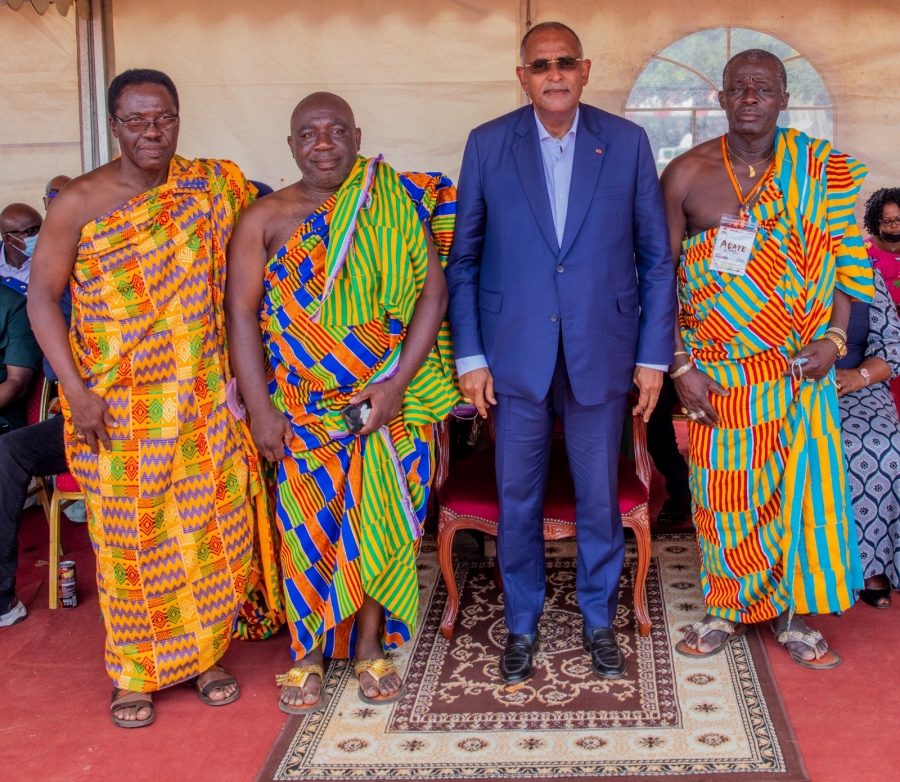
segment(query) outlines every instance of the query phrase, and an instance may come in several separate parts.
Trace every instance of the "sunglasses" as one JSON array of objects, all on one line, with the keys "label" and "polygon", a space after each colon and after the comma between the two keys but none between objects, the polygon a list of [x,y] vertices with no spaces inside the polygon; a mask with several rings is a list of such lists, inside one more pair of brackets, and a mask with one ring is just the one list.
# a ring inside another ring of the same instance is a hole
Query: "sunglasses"
[{"label": "sunglasses", "polygon": [[544,74],[549,72],[554,64],[563,72],[573,71],[577,69],[582,61],[581,58],[566,56],[555,59],[537,59],[530,63],[527,63],[524,67],[528,69],[534,74]]},{"label": "sunglasses", "polygon": [[25,238],[30,238],[35,236],[39,233],[41,226],[39,225],[34,225],[24,229],[7,231],[2,233],[2,237],[13,236],[20,239]]}]

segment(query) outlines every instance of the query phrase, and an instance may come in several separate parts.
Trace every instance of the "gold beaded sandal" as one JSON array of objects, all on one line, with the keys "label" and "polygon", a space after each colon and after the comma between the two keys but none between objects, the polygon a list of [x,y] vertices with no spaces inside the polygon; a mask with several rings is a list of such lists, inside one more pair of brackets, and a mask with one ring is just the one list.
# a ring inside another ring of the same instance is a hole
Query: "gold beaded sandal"
[{"label": "gold beaded sandal", "polygon": [[[835,668],[841,664],[842,658],[834,651],[827,649],[823,652],[819,650],[818,645],[824,638],[818,630],[809,630],[805,633],[795,629],[786,629],[776,634],[776,642],[787,649],[793,661],[806,668],[824,670]],[[812,651],[816,657],[812,660],[807,660],[799,653],[791,649],[786,645],[792,641],[801,643]]]},{"label": "gold beaded sandal", "polygon": [[318,700],[314,703],[301,706],[292,706],[279,699],[279,709],[287,714],[296,715],[311,714],[324,709],[328,705],[329,697],[324,688],[324,668],[319,663],[294,667],[285,674],[276,674],[276,685],[280,687],[291,686],[302,690],[306,682],[311,675],[319,676],[321,682]]},{"label": "gold beaded sandal", "polygon": [[738,623],[733,623],[721,618],[715,618],[708,622],[698,621],[693,624],[691,629],[698,637],[698,644],[707,635],[715,631],[727,633],[718,646],[706,652],[701,652],[687,645],[686,641],[682,640],[677,643],[675,649],[678,653],[686,657],[703,658],[713,657],[723,651],[729,642],[734,638],[742,636],[746,631],[745,625]]},{"label": "gold beaded sandal", "polygon": [[[355,675],[359,678],[362,673],[367,673],[375,679],[376,683],[385,676],[397,673],[396,665],[390,660],[383,658],[373,660],[371,659],[357,661],[354,666]],[[406,686],[402,683],[397,691],[388,695],[378,695],[374,697],[370,697],[365,694],[360,682],[358,693],[360,700],[369,705],[379,705],[396,701],[406,694]]]}]

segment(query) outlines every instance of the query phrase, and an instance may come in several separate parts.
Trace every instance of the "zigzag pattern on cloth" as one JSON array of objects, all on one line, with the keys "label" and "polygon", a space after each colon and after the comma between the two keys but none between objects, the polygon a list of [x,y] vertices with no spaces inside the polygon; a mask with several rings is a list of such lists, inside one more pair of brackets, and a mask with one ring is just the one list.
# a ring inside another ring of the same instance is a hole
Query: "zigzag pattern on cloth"
[{"label": "zigzag pattern on cloth", "polygon": [[[254,559],[253,542],[257,526],[270,526],[264,483],[247,434],[225,408],[225,385],[230,377],[219,313],[225,278],[225,250],[233,225],[253,195],[238,167],[227,161],[191,161],[175,157],[166,183],[83,227],[71,285],[73,296],[71,344],[86,386],[106,401],[116,424],[110,428],[111,448],[95,455],[74,437],[69,407],[63,398],[67,454],[71,471],[85,493],[92,541],[97,558],[100,605],[107,628],[106,666],[117,687],[150,692],[176,684],[207,669],[225,652],[243,604],[266,570],[265,585],[271,585],[271,566]],[[243,628],[245,637],[261,637],[279,626],[277,594],[254,595],[254,618],[262,629]],[[256,556],[276,557],[271,548]]]}]

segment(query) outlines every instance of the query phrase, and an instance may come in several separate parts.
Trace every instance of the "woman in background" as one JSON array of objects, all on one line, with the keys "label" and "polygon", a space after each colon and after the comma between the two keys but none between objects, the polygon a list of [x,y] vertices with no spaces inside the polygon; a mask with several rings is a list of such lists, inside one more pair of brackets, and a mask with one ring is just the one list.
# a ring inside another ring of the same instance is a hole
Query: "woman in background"
[{"label": "woman in background", "polygon": [[847,355],[835,364],[841,415],[842,437],[865,582],[859,598],[876,609],[890,607],[892,589],[900,588],[898,573],[900,569],[900,421],[887,381],[900,375],[900,319],[882,276],[876,268],[874,276],[876,294],[872,304],[853,301],[847,332]]},{"label": "woman in background", "polygon": [[[864,223],[869,236],[865,244],[874,267],[880,271],[887,285],[888,292],[895,306],[900,306],[900,188],[883,188],[876,191],[866,202]],[[900,377],[890,382],[890,390],[896,406],[900,409]]]}]

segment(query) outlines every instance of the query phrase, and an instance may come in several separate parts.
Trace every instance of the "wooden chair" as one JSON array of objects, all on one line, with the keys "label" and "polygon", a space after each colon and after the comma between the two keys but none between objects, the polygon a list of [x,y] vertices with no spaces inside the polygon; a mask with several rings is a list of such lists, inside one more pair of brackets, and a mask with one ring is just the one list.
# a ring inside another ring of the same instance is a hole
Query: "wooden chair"
[{"label": "wooden chair", "polygon": [[[446,422],[438,426],[437,459],[434,484],[439,506],[438,539],[438,559],[448,594],[441,629],[447,639],[451,639],[459,608],[459,598],[452,558],[453,537],[461,529],[476,530],[496,536],[499,511],[494,465],[494,449],[492,445],[463,460],[450,469],[448,426]],[[620,456],[618,475],[620,509],[624,526],[633,530],[637,541],[638,560],[634,588],[634,608],[641,636],[647,636],[652,629],[645,598],[645,587],[651,554],[649,511],[650,462],[646,446],[646,426],[642,418],[632,418],[634,460],[624,455]],[[575,537],[575,507],[574,486],[570,476],[563,437],[555,436],[552,445],[547,489],[544,505],[544,540],[557,540]]]}]

